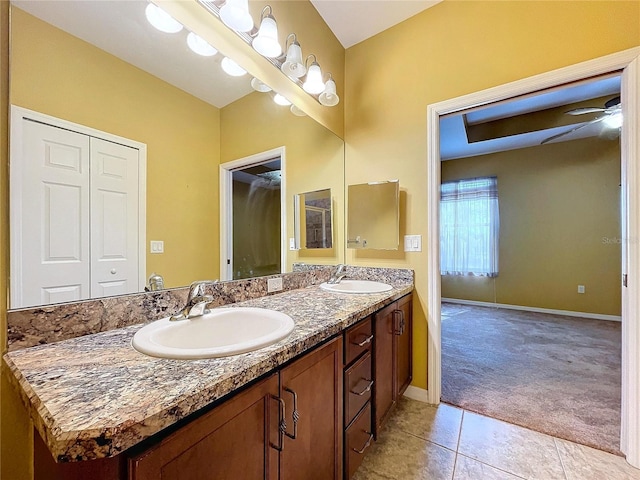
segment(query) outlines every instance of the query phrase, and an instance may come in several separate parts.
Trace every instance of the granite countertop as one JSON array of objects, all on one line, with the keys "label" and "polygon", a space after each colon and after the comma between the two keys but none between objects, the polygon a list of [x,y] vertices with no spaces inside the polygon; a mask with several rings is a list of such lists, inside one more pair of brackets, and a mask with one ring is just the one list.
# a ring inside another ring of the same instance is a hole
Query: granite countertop
[{"label": "granite countertop", "polygon": [[237,306],[260,307],[280,311],[291,316],[295,322],[295,328],[289,337],[273,345],[253,352],[229,357],[198,360],[178,360],[155,358],[137,352],[131,345],[132,337],[142,324],[10,352],[3,357],[11,373],[10,378],[26,405],[37,429],[57,461],[64,462],[87,460],[114,456],[277,367],[413,290],[413,283],[396,283],[391,291],[377,294],[357,295],[329,293],[314,286],[233,304]]}]

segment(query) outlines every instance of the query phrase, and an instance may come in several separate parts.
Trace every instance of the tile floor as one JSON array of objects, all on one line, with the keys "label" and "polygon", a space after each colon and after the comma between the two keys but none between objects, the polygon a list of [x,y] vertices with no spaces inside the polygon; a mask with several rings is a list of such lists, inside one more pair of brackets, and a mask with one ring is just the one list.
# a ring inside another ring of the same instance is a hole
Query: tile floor
[{"label": "tile floor", "polygon": [[351,480],[385,480],[389,479],[408,480],[493,480],[530,479],[553,480],[640,480],[640,471],[627,464],[624,458],[543,434],[444,404],[436,407],[403,397],[377,441],[368,451],[361,466]]}]

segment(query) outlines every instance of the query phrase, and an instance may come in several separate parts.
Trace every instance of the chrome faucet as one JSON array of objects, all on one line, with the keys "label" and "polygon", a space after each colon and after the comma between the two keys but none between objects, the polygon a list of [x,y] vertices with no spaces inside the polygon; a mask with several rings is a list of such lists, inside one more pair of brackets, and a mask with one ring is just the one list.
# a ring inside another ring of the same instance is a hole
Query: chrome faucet
[{"label": "chrome faucet", "polygon": [[175,321],[188,319],[204,315],[210,311],[205,306],[213,300],[213,295],[205,295],[205,287],[207,283],[217,283],[218,279],[213,281],[196,281],[191,284],[188,293],[186,306],[180,311],[170,317],[170,321]]},{"label": "chrome faucet", "polygon": [[347,277],[346,269],[346,265],[342,264],[339,264],[336,269],[336,271],[335,271],[327,282],[327,283],[332,284],[338,284],[346,275]]}]

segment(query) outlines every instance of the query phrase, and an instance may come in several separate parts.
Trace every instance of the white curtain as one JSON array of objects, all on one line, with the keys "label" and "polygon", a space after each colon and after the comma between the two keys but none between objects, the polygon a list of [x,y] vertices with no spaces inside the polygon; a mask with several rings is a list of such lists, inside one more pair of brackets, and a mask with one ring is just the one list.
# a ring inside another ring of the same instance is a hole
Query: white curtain
[{"label": "white curtain", "polygon": [[485,177],[446,182],[441,185],[440,224],[441,275],[473,275],[494,277],[498,275],[499,210],[498,202],[497,177]]}]

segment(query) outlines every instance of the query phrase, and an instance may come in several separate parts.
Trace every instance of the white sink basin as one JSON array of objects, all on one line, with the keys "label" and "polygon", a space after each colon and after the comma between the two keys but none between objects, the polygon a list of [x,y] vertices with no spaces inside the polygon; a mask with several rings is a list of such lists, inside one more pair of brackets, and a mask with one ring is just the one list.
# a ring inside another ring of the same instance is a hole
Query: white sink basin
[{"label": "white sink basin", "polygon": [[362,294],[378,293],[392,290],[392,286],[384,283],[374,281],[362,280],[356,280],[344,279],[337,284],[322,283],[320,287],[325,290],[339,293]]},{"label": "white sink basin", "polygon": [[197,359],[228,356],[253,351],[277,342],[288,336],[294,328],[294,323],[291,317],[283,313],[267,309],[239,307],[237,308],[218,308],[203,316],[177,321],[170,321],[169,317],[150,323],[139,330],[134,336],[132,343],[135,349],[150,356],[178,359]]}]

